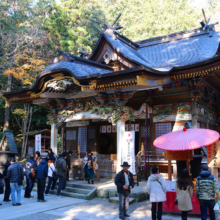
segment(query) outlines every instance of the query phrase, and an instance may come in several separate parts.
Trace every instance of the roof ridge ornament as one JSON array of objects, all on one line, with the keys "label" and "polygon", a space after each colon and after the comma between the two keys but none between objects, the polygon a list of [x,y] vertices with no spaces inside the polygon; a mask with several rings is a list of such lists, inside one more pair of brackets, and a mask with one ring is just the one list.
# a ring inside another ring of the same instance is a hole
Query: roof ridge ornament
[{"label": "roof ridge ornament", "polygon": [[115,35],[115,33],[119,34],[119,31],[117,31],[123,28],[121,25],[118,25],[114,27],[114,26],[119,19],[121,17],[122,13],[120,13],[115,20],[112,25],[108,24],[108,22],[106,20],[102,19],[102,23],[103,23],[105,27],[104,28],[101,32],[102,33],[106,32],[110,34],[114,37],[115,40],[115,36],[112,35]]},{"label": "roof ridge ornament", "polygon": [[204,21],[201,21],[200,23],[202,27],[202,29],[208,31],[209,35],[209,37],[212,37],[213,35],[214,29],[214,25],[216,25],[220,22],[217,22],[212,24],[208,24],[210,20],[210,18],[206,19],[206,17],[204,9],[202,9],[202,12],[204,17]]}]

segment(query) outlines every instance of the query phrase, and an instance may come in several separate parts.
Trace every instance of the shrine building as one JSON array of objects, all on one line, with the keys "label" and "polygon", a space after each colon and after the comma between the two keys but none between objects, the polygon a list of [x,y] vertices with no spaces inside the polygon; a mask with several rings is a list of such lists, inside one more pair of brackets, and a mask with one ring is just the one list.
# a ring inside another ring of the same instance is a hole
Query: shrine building
[{"label": "shrine building", "polygon": [[[164,157],[166,153],[154,147],[153,142],[157,137],[170,132],[183,129],[186,122],[193,128],[207,128],[219,131],[220,85],[220,33],[216,32],[212,23],[192,30],[188,30],[148,39],[134,42],[119,33],[118,28],[107,25],[101,33],[98,41],[91,54],[82,53],[78,56],[58,50],[58,54],[51,65],[47,66],[38,76],[35,82],[32,86],[15,91],[7,92],[2,94],[10,104],[17,104],[26,103],[48,107],[54,111],[48,117],[48,121],[51,125],[51,147],[57,153],[57,127],[62,125],[62,150],[67,151],[72,150],[76,152],[80,143],[81,158],[89,148],[99,156],[99,161],[103,159],[111,161],[112,165],[107,168],[100,166],[101,171],[114,174],[117,170],[121,169],[124,136],[126,131],[135,130],[135,154],[146,148],[150,166],[158,165],[161,173],[168,173],[168,160]],[[192,167],[206,157],[206,148],[194,150],[191,163]],[[178,172],[177,162],[172,160],[172,173],[175,178]]]}]

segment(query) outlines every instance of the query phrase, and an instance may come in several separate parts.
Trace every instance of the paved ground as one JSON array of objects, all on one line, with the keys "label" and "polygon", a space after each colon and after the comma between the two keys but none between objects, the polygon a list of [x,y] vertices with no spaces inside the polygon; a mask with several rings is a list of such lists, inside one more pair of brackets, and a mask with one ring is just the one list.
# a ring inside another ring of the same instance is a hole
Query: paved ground
[{"label": "paved ground", "polygon": [[[34,199],[26,199],[22,197],[21,202],[22,206],[13,207],[10,201],[9,203],[3,202],[3,206],[0,206],[0,219],[3,220],[53,220],[94,220],[99,219],[114,220],[118,220],[118,205],[109,203],[107,199],[96,198],[90,201],[84,200],[65,197],[57,200],[55,195],[50,195],[46,197],[47,201],[46,203],[39,203]],[[150,220],[151,218],[150,205],[148,200],[143,202],[137,203],[132,204],[129,209],[131,216],[130,220]],[[182,219],[178,216],[171,216],[167,215],[163,216],[163,220],[179,220]],[[189,220],[198,220],[198,218],[189,218]],[[3,198],[3,195],[0,195],[0,202]],[[33,192],[32,195],[36,197],[36,192]]]}]

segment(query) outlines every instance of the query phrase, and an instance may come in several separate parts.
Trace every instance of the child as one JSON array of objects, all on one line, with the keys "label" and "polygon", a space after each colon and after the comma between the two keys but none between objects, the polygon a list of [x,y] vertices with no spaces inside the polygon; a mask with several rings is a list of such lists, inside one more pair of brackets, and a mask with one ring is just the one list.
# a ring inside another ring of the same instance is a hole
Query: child
[{"label": "child", "polygon": [[[151,168],[152,175],[148,178],[147,187],[147,191],[150,196],[150,202],[152,202],[152,220],[157,220],[155,219],[161,220],[162,218],[162,204],[165,200],[166,202],[166,187],[162,175],[158,173],[158,169],[159,170],[157,166],[155,166]],[[158,208],[157,219],[156,217],[156,203],[158,203]]]}]

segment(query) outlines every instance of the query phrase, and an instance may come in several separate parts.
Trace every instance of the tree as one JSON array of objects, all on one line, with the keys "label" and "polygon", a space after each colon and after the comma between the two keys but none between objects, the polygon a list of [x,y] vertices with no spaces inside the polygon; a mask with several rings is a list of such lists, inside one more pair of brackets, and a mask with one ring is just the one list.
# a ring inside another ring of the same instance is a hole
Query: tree
[{"label": "tree", "polygon": [[[42,36],[41,25],[42,25],[41,21],[45,14],[48,1],[42,1],[40,0],[36,2],[32,0],[4,0],[0,2],[0,69],[4,71],[1,72],[7,71],[8,80],[7,91],[11,91],[12,87],[12,82],[13,72],[15,76],[15,72],[13,70],[15,62],[17,62],[17,59],[20,59],[25,49],[33,46]],[[6,102],[5,113],[5,119],[4,130],[9,127],[9,111],[10,106],[8,102]]]}]

